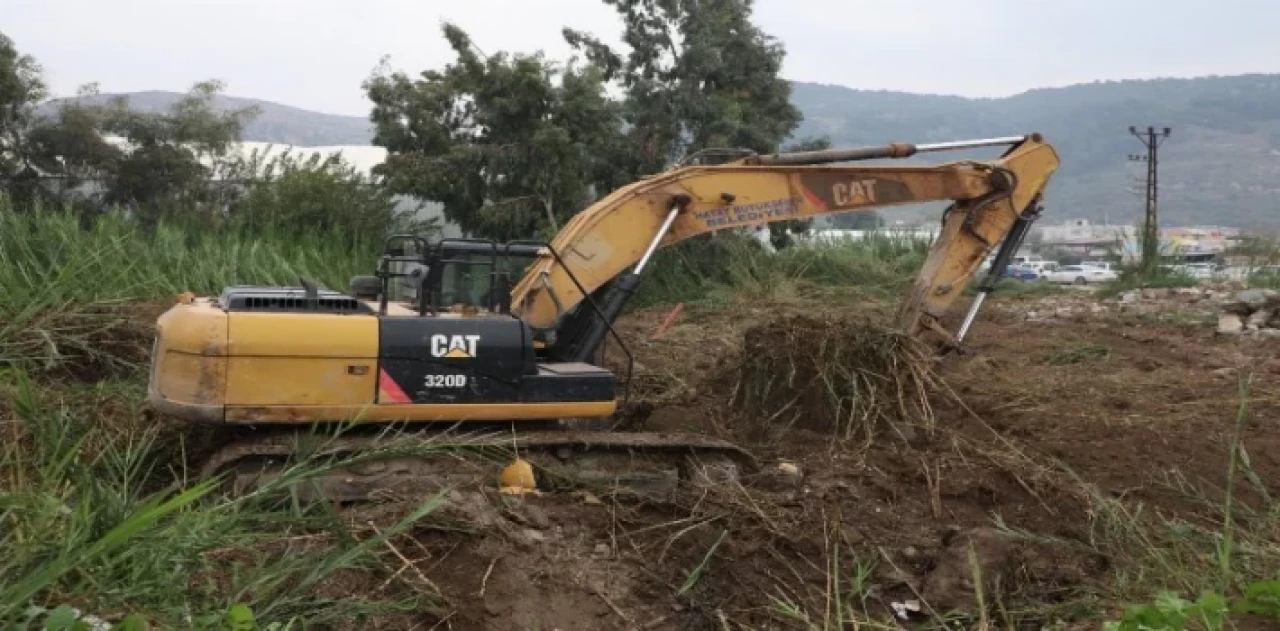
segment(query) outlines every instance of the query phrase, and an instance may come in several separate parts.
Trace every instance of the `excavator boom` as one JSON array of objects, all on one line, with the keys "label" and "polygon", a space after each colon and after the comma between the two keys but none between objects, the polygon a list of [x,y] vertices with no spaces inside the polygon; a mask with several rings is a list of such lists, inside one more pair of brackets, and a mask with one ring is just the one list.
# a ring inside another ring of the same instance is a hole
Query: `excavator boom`
[{"label": "excavator boom", "polygon": [[[989,254],[1037,204],[1048,181],[1060,162],[1055,150],[1036,133],[1028,136],[918,146],[898,143],[879,147],[748,156],[725,164],[682,166],[623,187],[578,213],[549,244],[556,251],[542,253],[511,293],[512,312],[537,332],[554,338],[582,301],[602,287],[624,280],[621,290],[629,293],[655,250],[707,232],[934,201],[951,201],[927,260],[899,314],[898,325],[915,336],[932,330],[952,339],[936,323]],[[986,162],[962,161],[933,166],[825,166],[832,162],[905,157],[924,152],[991,146],[1010,145],[998,159]],[[581,361],[594,350],[602,334],[598,325],[595,334],[568,354]],[[606,301],[605,321],[616,315],[616,297]]]}]

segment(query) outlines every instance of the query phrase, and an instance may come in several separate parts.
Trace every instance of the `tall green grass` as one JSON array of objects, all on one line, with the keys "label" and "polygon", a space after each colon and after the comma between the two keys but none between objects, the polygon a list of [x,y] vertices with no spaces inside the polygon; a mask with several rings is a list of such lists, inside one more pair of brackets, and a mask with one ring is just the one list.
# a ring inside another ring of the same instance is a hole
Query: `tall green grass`
[{"label": "tall green grass", "polygon": [[807,245],[796,245],[771,253],[751,237],[727,233],[682,242],[659,251],[655,256],[633,304],[638,307],[681,302],[698,303],[720,303],[730,298],[767,299],[794,297],[818,291],[850,299],[895,298],[907,289],[925,260],[929,244],[916,240],[886,236],[874,236],[864,240]]},{"label": "tall green grass", "polygon": [[161,223],[147,230],[117,213],[104,214],[86,225],[78,215],[55,210],[15,213],[0,204],[0,286],[5,292],[4,303],[33,301],[41,305],[52,301],[139,300],[173,296],[184,291],[215,292],[228,284],[263,283],[296,284],[303,275],[334,289],[345,288],[351,274],[373,270],[380,245],[374,238],[312,233],[300,228],[296,233],[247,233],[231,231],[210,232],[177,223]]},{"label": "tall green grass", "polygon": [[136,312],[133,303],[172,298],[183,292],[217,293],[226,285],[263,283],[297,285],[304,276],[329,288],[344,289],[352,274],[372,272],[380,245],[373,239],[299,231],[294,234],[199,230],[189,225],[163,222],[147,230],[117,213],[106,213],[87,223],[78,214],[59,210],[11,211],[0,197],[0,366],[53,367],[69,357],[92,358],[106,364],[119,364],[119,353],[108,352],[112,339],[119,339],[130,316]]},{"label": "tall green grass", "polygon": [[1251,288],[1266,289],[1280,289],[1280,272],[1273,270],[1267,270],[1263,271],[1256,271],[1248,275],[1246,279],[1246,286]]},{"label": "tall green grass", "polygon": [[1129,266],[1121,269],[1117,279],[1103,284],[1099,290],[1098,295],[1102,297],[1113,297],[1130,290],[1146,288],[1184,288],[1195,287],[1201,284],[1200,280],[1187,273],[1158,268],[1153,271],[1146,272],[1139,266]]},{"label": "tall green grass", "polygon": [[333,465],[318,459],[293,467],[280,481],[251,494],[227,497],[215,491],[214,480],[189,481],[181,466],[180,444],[133,410],[102,410],[103,399],[72,389],[53,395],[19,372],[0,373],[0,388],[13,417],[0,444],[0,559],[0,628],[26,628],[69,606],[112,622],[132,614],[160,628],[217,628],[228,609],[246,603],[262,624],[296,622],[357,629],[371,617],[433,610],[436,595],[404,587],[383,564],[386,542],[431,513],[442,501],[440,494],[427,497],[401,521],[373,532],[353,531],[326,503],[290,504],[279,496]]},{"label": "tall green grass", "polygon": [[[297,284],[302,276],[334,289],[344,289],[351,275],[371,272],[381,245],[373,239],[311,232],[250,234],[165,222],[146,228],[118,214],[104,214],[87,223],[80,215],[55,209],[16,213],[0,202],[0,420],[0,593],[0,628],[55,627],[73,608],[114,622],[134,613],[159,628],[220,628],[225,614],[247,603],[258,621],[358,628],[371,617],[432,610],[436,599],[383,571],[384,543],[434,510],[441,497],[431,497],[403,520],[376,533],[352,530],[326,504],[280,506],[273,491],[287,490],[332,464],[307,462],[261,492],[234,498],[223,497],[183,469],[186,434],[157,421],[142,408],[148,326],[156,314],[138,303],[172,300],[180,292],[214,293],[231,284]],[[92,371],[71,382],[42,372],[55,367],[80,370],[89,365],[116,371]],[[382,589],[350,589],[344,580],[375,574]]]}]

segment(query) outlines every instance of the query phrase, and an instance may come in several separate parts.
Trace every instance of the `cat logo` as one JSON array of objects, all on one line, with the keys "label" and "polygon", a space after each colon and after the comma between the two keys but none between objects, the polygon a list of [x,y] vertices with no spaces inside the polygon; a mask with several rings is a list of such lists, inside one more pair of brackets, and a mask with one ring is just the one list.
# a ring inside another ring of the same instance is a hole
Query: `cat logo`
[{"label": "cat logo", "polygon": [[441,358],[475,358],[478,342],[481,336],[477,335],[450,335],[436,334],[431,337],[431,352],[434,357]]},{"label": "cat logo", "polygon": [[876,179],[863,179],[835,183],[832,188],[833,198],[837,206],[841,207],[861,203],[876,203]]}]

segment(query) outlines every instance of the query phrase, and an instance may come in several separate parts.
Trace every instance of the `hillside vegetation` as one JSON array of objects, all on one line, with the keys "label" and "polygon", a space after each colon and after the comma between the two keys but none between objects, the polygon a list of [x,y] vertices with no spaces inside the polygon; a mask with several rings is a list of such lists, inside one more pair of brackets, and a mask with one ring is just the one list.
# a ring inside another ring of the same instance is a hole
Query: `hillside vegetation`
[{"label": "hillside vegetation", "polygon": [[[1049,220],[1073,216],[1127,223],[1136,222],[1142,203],[1137,194],[1143,166],[1127,161],[1127,155],[1144,150],[1127,131],[1128,125],[1172,126],[1173,134],[1163,147],[1161,210],[1169,224],[1223,224],[1251,228],[1280,228],[1279,176],[1280,172],[1280,75],[1244,75],[1240,76],[1107,82],[1033,90],[1008,98],[984,99],[863,90],[794,81],[792,100],[805,116],[794,138],[829,136],[834,146],[906,141],[919,143],[1040,131],[1062,151],[1063,167],[1053,186]],[[323,114],[263,101],[219,96],[218,105],[229,109],[257,105],[262,114],[245,127],[245,140],[308,145],[369,144],[373,126],[363,117]],[[175,92],[130,93],[130,102],[140,108],[163,109],[182,96]],[[989,151],[957,157],[990,157]]]},{"label": "hillside vegetation", "polygon": [[794,85],[793,100],[806,116],[797,133],[802,136],[828,134],[835,145],[878,143],[896,139],[919,143],[974,137],[1000,136],[1038,130],[1061,150],[1063,165],[1053,184],[1048,211],[1055,217],[1080,217],[1129,223],[1137,220],[1142,204],[1139,194],[1145,166],[1128,162],[1128,155],[1145,151],[1139,141],[1127,132],[1128,126],[1171,126],[1174,132],[1161,149],[1161,208],[1164,221],[1170,224],[1223,224],[1251,228],[1280,228],[1277,176],[1280,172],[1280,75],[1244,75],[1240,76],[1090,83],[1062,88],[1032,90],[1009,98],[983,99],[852,90],[844,87],[799,83]]}]

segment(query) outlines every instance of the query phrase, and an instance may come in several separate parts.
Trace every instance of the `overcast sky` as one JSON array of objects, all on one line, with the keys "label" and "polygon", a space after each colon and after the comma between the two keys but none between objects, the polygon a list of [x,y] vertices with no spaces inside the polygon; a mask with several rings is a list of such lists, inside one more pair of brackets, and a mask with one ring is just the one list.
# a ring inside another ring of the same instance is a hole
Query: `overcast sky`
[{"label": "overcast sky", "polygon": [[[56,95],[72,94],[79,85],[97,81],[102,91],[183,90],[199,79],[223,79],[227,94],[259,98],[325,112],[365,115],[369,107],[359,86],[385,54],[392,68],[415,72],[447,63],[451,58],[438,26],[445,19],[464,27],[483,51],[542,49],[556,58],[569,54],[559,31],[564,26],[587,30],[615,43],[622,26],[613,10],[597,0],[0,0],[0,30],[39,60]],[[1110,79],[1280,71],[1280,0],[756,0],[756,22],[787,45],[784,77],[861,88],[983,96],[1008,95],[1032,88]]]}]

